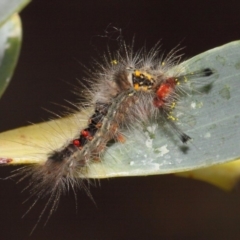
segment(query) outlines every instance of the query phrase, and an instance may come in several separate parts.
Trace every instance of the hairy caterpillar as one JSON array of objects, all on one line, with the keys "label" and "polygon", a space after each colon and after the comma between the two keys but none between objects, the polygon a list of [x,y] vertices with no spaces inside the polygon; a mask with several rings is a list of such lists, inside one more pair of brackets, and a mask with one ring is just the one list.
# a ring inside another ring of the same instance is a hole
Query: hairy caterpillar
[{"label": "hairy caterpillar", "polygon": [[193,73],[187,73],[181,68],[177,68],[180,58],[174,50],[167,55],[164,60],[159,55],[159,50],[157,46],[153,48],[146,54],[146,51],[141,50],[135,53],[133,52],[132,47],[128,47],[123,43],[120,50],[111,57],[105,57],[105,63],[99,63],[99,68],[92,75],[90,80],[91,84],[91,88],[85,91],[89,97],[89,101],[94,108],[94,113],[89,117],[88,125],[76,134],[76,138],[69,140],[64,146],[49,153],[48,158],[45,163],[37,165],[33,167],[28,167],[21,170],[15,175],[23,174],[21,180],[30,176],[30,182],[27,187],[30,191],[31,196],[36,197],[32,206],[40,199],[47,197],[48,199],[36,225],[37,225],[45,211],[50,208],[49,218],[57,207],[59,202],[60,196],[71,188],[75,191],[76,187],[85,189],[89,197],[92,198],[88,188],[85,175],[92,162],[101,162],[105,151],[108,145],[115,141],[125,142],[125,131],[131,131],[131,128],[136,127],[141,130],[142,124],[152,121],[158,122],[163,121],[167,122],[171,131],[177,134],[181,142],[186,143],[191,137],[184,133],[175,123],[176,119],[172,113],[172,111],[182,96],[187,94],[187,89],[185,84],[192,79],[200,77],[207,77],[213,74],[213,70],[209,68],[201,69]]}]

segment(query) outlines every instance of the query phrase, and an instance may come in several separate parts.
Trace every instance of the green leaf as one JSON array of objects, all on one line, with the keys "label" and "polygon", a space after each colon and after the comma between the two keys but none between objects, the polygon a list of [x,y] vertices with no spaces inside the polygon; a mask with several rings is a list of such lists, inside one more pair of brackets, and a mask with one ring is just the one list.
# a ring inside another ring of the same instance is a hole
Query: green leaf
[{"label": "green leaf", "polygon": [[[209,79],[209,88],[204,94],[198,93],[194,93],[182,99],[182,104],[185,108],[182,115],[179,118],[179,127],[194,140],[186,144],[182,144],[177,136],[171,136],[165,125],[157,124],[148,127],[148,131],[138,130],[132,131],[128,136],[128,141],[123,144],[117,143],[110,147],[104,155],[104,160],[101,165],[103,169],[103,176],[109,177],[114,176],[129,176],[138,175],[161,174],[177,172],[206,167],[217,164],[235,160],[240,157],[240,109],[239,105],[240,101],[240,41],[236,41],[198,55],[176,67],[175,72],[178,68],[184,74],[190,73],[209,68],[215,71],[214,77]],[[94,171],[92,174],[97,176],[99,171]],[[208,83],[206,81],[203,85]]]},{"label": "green leaf", "polygon": [[[180,71],[183,75],[209,68],[213,70],[215,75],[205,78],[198,78],[205,81],[199,85],[209,85],[203,93],[195,91],[182,99],[182,104],[185,108],[178,117],[178,126],[186,133],[194,139],[186,144],[182,144],[179,138],[168,131],[167,125],[159,121],[154,123],[150,126],[146,126],[139,129],[134,125],[132,130],[125,133],[127,139],[125,143],[116,143],[109,147],[102,157],[102,161],[98,163],[92,163],[89,167],[86,177],[95,178],[160,174],[181,172],[210,166],[235,160],[240,157],[240,112],[239,108],[240,98],[240,41],[236,41],[208,51],[178,65],[172,72]],[[20,164],[45,162],[49,153],[49,149],[57,149],[61,147],[65,144],[67,139],[73,139],[83,126],[87,126],[87,120],[90,113],[84,111],[69,117],[13,130],[0,134],[0,159],[2,163]],[[176,108],[176,116],[178,112]]]},{"label": "green leaf", "polygon": [[2,25],[14,14],[21,11],[30,1],[31,0],[1,0],[0,3],[0,26]]},{"label": "green leaf", "polygon": [[10,81],[16,65],[19,55],[21,44],[21,39],[22,35],[21,28],[21,22],[19,17],[16,13],[6,22],[0,27],[0,96],[2,95],[8,85]]},{"label": "green leaf", "polygon": [[0,3],[0,98],[3,93],[8,85],[10,81],[18,59],[21,43],[21,37],[22,32],[21,27],[21,22],[19,17],[16,13],[20,11],[26,5],[31,1],[29,0],[1,0]]}]

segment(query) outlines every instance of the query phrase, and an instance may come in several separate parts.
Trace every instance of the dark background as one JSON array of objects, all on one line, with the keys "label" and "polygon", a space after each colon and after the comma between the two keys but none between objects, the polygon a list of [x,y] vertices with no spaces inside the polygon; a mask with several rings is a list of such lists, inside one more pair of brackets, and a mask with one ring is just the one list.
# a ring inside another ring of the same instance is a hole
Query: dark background
[{"label": "dark background", "polygon": [[[23,44],[20,59],[10,86],[0,101],[1,121],[0,127],[1,131],[27,125],[28,121],[36,123],[48,119],[51,115],[45,111],[41,107],[57,112],[63,110],[51,103],[66,104],[64,99],[73,101],[77,98],[71,93],[72,87],[65,82],[77,85],[77,78],[81,79],[84,74],[80,62],[90,67],[90,62],[106,50],[106,46],[116,46],[117,33],[106,34],[106,30],[112,32],[112,28],[106,28],[109,24],[122,29],[122,33],[126,41],[130,42],[134,35],[136,39],[135,45],[137,49],[144,44],[151,47],[161,38],[164,51],[169,51],[179,43],[186,47],[184,51],[187,58],[209,49],[240,38],[240,5],[238,1],[185,1],[169,0],[149,1],[139,0],[125,1],[107,0],[103,1],[57,0],[34,0],[21,14],[23,25]],[[41,222],[30,239],[160,239],[240,239],[240,191],[235,189],[232,193],[227,193],[206,183],[169,176],[148,176],[150,177],[118,178],[101,181],[101,187],[92,188],[91,192],[96,202],[96,207],[83,192],[78,192],[78,211],[76,215],[73,193],[63,197],[59,208],[53,215],[45,228]],[[1,208],[0,217],[0,239],[29,239],[28,235],[36,222],[41,210],[44,206],[44,202],[39,203],[23,220],[21,217],[29,207],[29,203],[21,204],[28,197],[27,193],[20,193],[24,186],[9,180],[0,182],[0,204]],[[8,176],[13,168],[4,167],[0,169],[1,176]]]}]

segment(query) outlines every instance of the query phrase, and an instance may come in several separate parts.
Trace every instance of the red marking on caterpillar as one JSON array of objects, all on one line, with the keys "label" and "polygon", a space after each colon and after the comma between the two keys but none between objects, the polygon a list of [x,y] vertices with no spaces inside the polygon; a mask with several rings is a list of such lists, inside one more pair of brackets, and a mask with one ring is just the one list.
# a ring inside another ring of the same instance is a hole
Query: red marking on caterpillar
[{"label": "red marking on caterpillar", "polygon": [[163,83],[159,86],[156,92],[156,95],[154,99],[153,103],[155,107],[164,107],[165,105],[166,100],[170,95],[171,97],[172,92],[174,92],[176,84],[177,84],[177,80],[173,78],[169,78]]},{"label": "red marking on caterpillar", "polygon": [[77,138],[76,140],[73,140],[73,145],[77,146],[75,147],[80,147],[81,145],[80,146],[80,142]]},{"label": "red marking on caterpillar", "polygon": [[164,118],[169,125],[176,133],[184,144],[192,138],[183,132],[182,132],[174,122],[177,120],[172,114],[172,111],[175,107],[182,95],[185,94],[186,96],[186,90],[184,90],[184,83],[185,83],[195,78],[203,77],[207,77],[213,75],[214,73],[213,69],[206,68],[193,73],[189,73],[184,75],[178,74],[175,76],[169,76],[164,78],[159,81],[156,81],[153,87],[154,92],[155,90],[155,95],[153,101],[153,105],[158,108],[161,113],[161,117]]},{"label": "red marking on caterpillar", "polygon": [[0,165],[3,164],[8,164],[13,161],[12,159],[8,158],[4,158],[0,157]]},{"label": "red marking on caterpillar", "polygon": [[84,189],[89,197],[94,200],[89,190],[89,179],[86,178],[86,173],[93,162],[102,162],[102,157],[110,141],[114,141],[125,142],[124,131],[130,131],[131,127],[140,122],[148,122],[149,119],[153,119],[157,122],[164,120],[169,123],[170,129],[177,133],[183,143],[188,141],[190,137],[183,133],[174,122],[174,118],[171,112],[183,93],[182,88],[186,79],[188,80],[197,76],[210,76],[214,72],[210,69],[201,69],[196,73],[186,74],[181,70],[171,71],[179,61],[180,57],[175,55],[175,51],[169,52],[162,65],[162,57],[158,56],[159,50],[157,45],[146,54],[145,51],[139,51],[134,54],[132,48],[123,44],[120,50],[111,57],[105,57],[105,63],[97,63],[98,69],[91,75],[90,82],[91,88],[84,91],[89,102],[94,108],[94,112],[90,117],[87,125],[83,130],[79,131],[79,135],[74,139],[69,140],[62,148],[50,152],[45,163],[39,164],[34,167],[25,168],[15,175],[24,174],[20,181],[30,176],[30,184],[25,188],[30,190],[31,196],[35,198],[34,202],[28,211],[36,204],[38,200],[47,196],[48,200],[33,229],[33,231],[48,208],[50,209],[49,218],[58,205],[61,195],[72,188],[76,196],[76,189]]}]

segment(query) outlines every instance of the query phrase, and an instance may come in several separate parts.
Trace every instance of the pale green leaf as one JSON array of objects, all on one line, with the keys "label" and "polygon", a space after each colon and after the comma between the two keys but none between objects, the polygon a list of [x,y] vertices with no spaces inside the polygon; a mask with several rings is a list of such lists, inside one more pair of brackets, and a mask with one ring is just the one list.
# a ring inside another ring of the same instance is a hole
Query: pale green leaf
[{"label": "pale green leaf", "polygon": [[16,14],[15,14],[4,23],[0,28],[0,96],[2,95],[8,85],[10,81],[16,65],[20,51],[22,34],[21,27],[21,21],[18,15]]},{"label": "pale green leaf", "polygon": [[0,3],[0,27],[5,22],[14,14],[21,11],[30,1],[31,0],[1,0]]},{"label": "pale green leaf", "polygon": [[[127,132],[127,141],[124,143],[117,143],[108,148],[103,157],[101,162],[91,164],[86,177],[98,178],[124,176],[148,175],[159,174],[172,173],[191,170],[210,166],[235,160],[239,158],[240,154],[240,112],[239,108],[240,96],[240,41],[236,41],[208,51],[180,64],[174,71],[178,69],[184,74],[194,72],[208,68],[213,69],[215,73],[212,77],[207,78],[209,82],[204,82],[203,85],[209,85],[208,91],[201,93],[194,92],[186,97],[182,100],[186,113],[179,116],[179,127],[187,134],[192,137],[193,140],[186,144],[182,144],[179,138],[167,130],[165,125],[159,120],[159,124],[155,123],[151,126],[133,130]],[[7,132],[1,135],[0,149],[2,162],[9,160],[13,164],[44,162],[51,148],[57,149],[65,144],[66,139],[72,139],[87,122],[87,115],[80,113],[67,118],[18,129]]]}]

